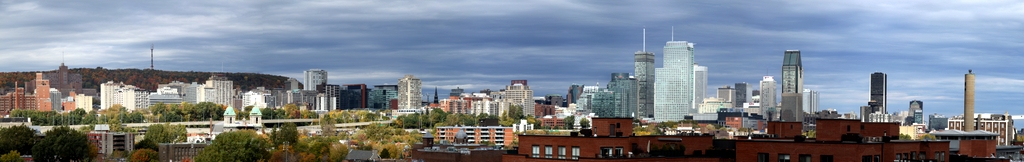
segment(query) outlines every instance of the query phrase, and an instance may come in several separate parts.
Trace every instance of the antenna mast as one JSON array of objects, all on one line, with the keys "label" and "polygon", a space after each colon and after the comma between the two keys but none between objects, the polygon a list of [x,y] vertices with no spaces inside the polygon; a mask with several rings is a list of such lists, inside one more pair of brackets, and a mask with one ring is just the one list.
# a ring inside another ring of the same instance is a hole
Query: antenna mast
[{"label": "antenna mast", "polygon": [[646,29],[644,26],[643,31],[643,44],[642,51],[645,52],[646,52]]},{"label": "antenna mast", "polygon": [[672,26],[671,33],[671,41],[674,41],[674,26]]},{"label": "antenna mast", "polygon": [[151,44],[151,68],[149,69],[154,70],[155,70],[153,64],[154,66],[154,60],[153,62],[154,58],[153,52],[154,50],[154,46],[155,45]]}]

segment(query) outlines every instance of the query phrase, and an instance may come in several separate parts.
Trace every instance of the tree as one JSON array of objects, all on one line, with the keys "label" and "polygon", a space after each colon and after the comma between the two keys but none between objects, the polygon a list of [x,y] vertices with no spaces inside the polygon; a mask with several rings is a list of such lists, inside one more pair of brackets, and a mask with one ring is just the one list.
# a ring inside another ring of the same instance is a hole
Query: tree
[{"label": "tree", "polygon": [[900,133],[902,134],[899,134],[899,139],[902,140],[912,140],[912,137],[910,135],[904,134]]},{"label": "tree", "polygon": [[158,144],[150,139],[148,138],[146,138],[136,143],[134,147],[137,149],[145,149],[158,150]]},{"label": "tree", "polygon": [[36,141],[35,131],[27,126],[22,125],[5,128],[0,128],[0,148],[0,152],[8,152],[16,150],[18,153],[32,154],[32,148]]},{"label": "tree", "polygon": [[326,136],[332,136],[336,135],[335,120],[328,115],[320,119],[321,130],[323,135]]},{"label": "tree", "polygon": [[383,159],[388,159],[392,158],[390,151],[386,148],[385,148],[380,151],[379,156]]},{"label": "tree", "polygon": [[159,155],[156,151],[149,149],[141,149],[134,151],[134,152],[130,157],[130,161],[133,162],[157,162],[159,159]]},{"label": "tree", "polygon": [[572,115],[568,116],[563,119],[565,124],[564,128],[567,129],[575,129],[575,116],[570,116]]},{"label": "tree", "polygon": [[936,136],[935,136],[931,134],[925,134],[921,136],[920,139],[925,140],[937,140]]},{"label": "tree", "polygon": [[185,142],[187,139],[187,131],[184,125],[172,125],[168,123],[163,124],[154,124],[149,126],[145,135],[145,139],[152,141],[155,143],[166,143]]},{"label": "tree", "polygon": [[590,128],[590,121],[586,118],[582,118],[581,120],[580,118],[579,124],[581,127],[582,128]]},{"label": "tree", "polygon": [[271,140],[274,146],[278,146],[283,144],[287,142],[287,143],[292,144],[297,144],[299,135],[296,127],[298,127],[293,123],[284,123],[279,129],[272,132],[271,136]]},{"label": "tree", "polygon": [[332,161],[342,161],[346,158],[349,151],[349,149],[346,145],[342,144],[336,143],[332,145],[328,156],[331,162]]},{"label": "tree", "polygon": [[0,162],[24,162],[24,159],[21,158],[21,154],[17,151],[15,150],[11,150],[10,152],[1,156],[0,157]]},{"label": "tree", "polygon": [[207,147],[195,157],[195,161],[258,161],[266,159],[270,153],[267,148],[271,148],[271,144],[264,138],[252,131],[244,130],[242,131],[236,131],[221,133],[211,145]]},{"label": "tree", "polygon": [[33,157],[39,161],[78,161],[86,159],[90,150],[90,145],[86,136],[86,135],[66,126],[62,126],[56,127],[44,134],[47,135],[32,148]]}]

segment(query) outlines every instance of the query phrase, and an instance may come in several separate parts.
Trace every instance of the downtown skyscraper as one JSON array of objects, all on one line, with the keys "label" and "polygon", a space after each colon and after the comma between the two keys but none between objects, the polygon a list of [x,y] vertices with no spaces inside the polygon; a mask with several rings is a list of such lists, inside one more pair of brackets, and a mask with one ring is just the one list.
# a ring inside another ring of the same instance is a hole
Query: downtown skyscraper
[{"label": "downtown skyscraper", "polygon": [[601,117],[614,117],[621,118],[632,117],[637,109],[637,84],[637,79],[630,77],[628,73],[611,73],[611,79],[607,86],[608,93],[599,93],[595,96],[593,101],[597,103],[606,103],[604,104],[594,104],[593,107],[592,112]]},{"label": "downtown skyscraper", "polygon": [[637,91],[638,89],[637,101],[638,109],[636,112],[638,118],[654,118],[654,91],[655,57],[653,53],[642,50],[634,53],[634,74],[638,84]]},{"label": "downtown skyscraper", "polygon": [[764,76],[760,83],[760,100],[761,115],[766,119],[770,119],[774,121],[774,117],[778,115],[777,103],[777,84],[773,77],[774,76]]},{"label": "downtown skyscraper", "polygon": [[696,113],[692,105],[694,86],[693,68],[694,48],[694,44],[684,41],[669,41],[664,48],[663,67],[655,69],[655,112],[654,116],[656,121],[674,121],[683,120],[685,115]]},{"label": "downtown skyscraper", "polygon": [[799,50],[786,50],[784,54],[784,60],[782,68],[782,100],[780,114],[780,120],[783,121],[790,122],[803,121],[802,99],[803,81],[803,71],[801,59],[801,54]]},{"label": "downtown skyscraper", "polygon": [[693,72],[694,70],[694,94],[693,96],[694,100],[692,106],[696,109],[702,104],[704,100],[707,96],[707,84],[708,68],[705,66],[699,66],[695,62]]},{"label": "downtown skyscraper", "polygon": [[327,84],[328,78],[328,74],[326,70],[318,69],[311,69],[304,71],[304,80],[303,82],[304,90],[316,90],[316,86],[319,85],[323,84]]}]

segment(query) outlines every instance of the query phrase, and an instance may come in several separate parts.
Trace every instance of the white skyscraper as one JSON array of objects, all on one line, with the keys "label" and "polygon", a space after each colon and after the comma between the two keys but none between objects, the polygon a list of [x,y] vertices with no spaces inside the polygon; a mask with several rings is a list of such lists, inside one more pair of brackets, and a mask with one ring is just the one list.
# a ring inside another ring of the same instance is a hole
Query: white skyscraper
[{"label": "white skyscraper", "polygon": [[694,66],[694,94],[693,96],[694,100],[692,106],[698,107],[698,105],[703,103],[703,99],[707,97],[707,75],[708,70],[706,66],[700,66],[695,63]]},{"label": "white skyscraper", "polygon": [[778,104],[777,97],[777,83],[772,76],[764,76],[762,81],[760,83],[760,100],[761,114],[766,118],[774,117],[778,115],[777,102]]},{"label": "white skyscraper", "polygon": [[694,82],[693,70],[694,44],[683,41],[668,41],[664,49],[663,67],[655,69],[655,121],[671,121],[684,120],[684,115],[696,113],[693,108]]},{"label": "white skyscraper", "polygon": [[398,109],[410,109],[419,108],[421,105],[422,95],[421,80],[416,78],[412,75],[405,75],[404,78],[399,79],[398,84]]},{"label": "white skyscraper", "polygon": [[309,69],[311,70],[304,71],[304,83],[303,81],[304,90],[316,90],[316,85],[322,84],[326,84],[328,80],[328,75],[327,71],[319,69]]},{"label": "white skyscraper", "polygon": [[802,103],[803,108],[802,108],[805,113],[812,113],[812,114],[818,111],[818,97],[819,99],[818,91],[814,91],[810,89],[804,89],[802,94],[803,96],[803,105]]}]

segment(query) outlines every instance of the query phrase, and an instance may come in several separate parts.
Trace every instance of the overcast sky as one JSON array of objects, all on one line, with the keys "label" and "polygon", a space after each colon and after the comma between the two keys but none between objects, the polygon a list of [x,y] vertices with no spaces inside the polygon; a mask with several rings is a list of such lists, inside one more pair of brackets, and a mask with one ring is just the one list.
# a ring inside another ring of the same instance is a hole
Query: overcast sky
[{"label": "overcast sky", "polygon": [[552,0],[492,1],[407,1],[385,0],[321,1],[68,1],[46,2],[2,0],[0,9],[0,71],[35,71],[56,69],[62,60],[71,68],[149,68],[150,44],[155,44],[155,67],[160,70],[250,72],[282,75],[301,79],[303,70],[315,68],[328,70],[331,84],[394,84],[406,73],[422,78],[426,94],[437,86],[443,95],[456,86],[471,91],[502,89],[510,80],[527,79],[536,96],[554,93],[565,94],[570,84],[606,84],[613,72],[633,72],[633,53],[642,49],[642,29],[647,28],[647,50],[657,54],[657,67],[661,66],[662,47],[671,39],[671,27],[675,27],[675,39],[696,43],[695,61],[709,68],[709,96],[715,95],[714,88],[739,82],[757,83],[765,75],[780,76],[784,49],[802,50],[806,87],[821,92],[820,106],[850,113],[867,104],[870,73],[881,72],[888,73],[888,110],[893,112],[907,109],[911,100],[923,100],[926,114],[939,113],[949,116],[962,114],[964,73],[971,68],[977,75],[977,113],[1024,114],[1020,102],[1024,96],[1024,39],[1024,4],[1020,1],[893,1],[879,0],[811,2],[799,1],[574,1]]}]

